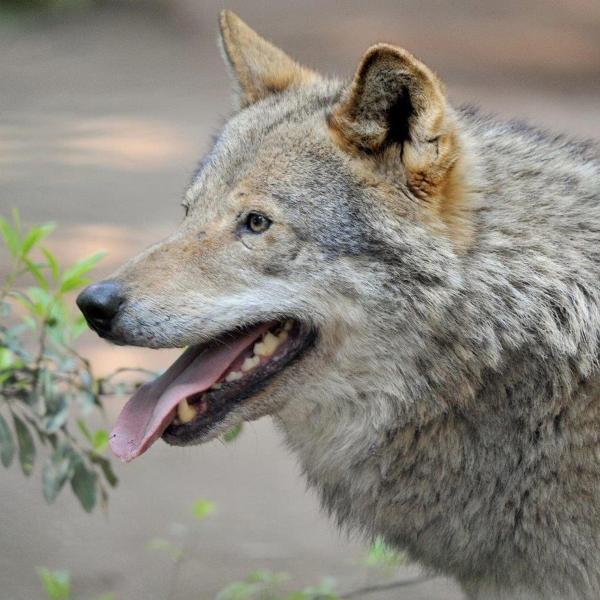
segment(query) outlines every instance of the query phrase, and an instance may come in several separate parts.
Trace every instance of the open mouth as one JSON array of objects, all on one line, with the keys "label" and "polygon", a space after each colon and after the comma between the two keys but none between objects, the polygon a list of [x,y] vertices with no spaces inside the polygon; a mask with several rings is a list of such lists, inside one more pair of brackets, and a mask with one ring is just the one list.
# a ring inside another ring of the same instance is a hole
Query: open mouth
[{"label": "open mouth", "polygon": [[232,332],[208,343],[189,347],[165,373],[152,382],[143,385],[127,403],[118,418],[110,437],[111,448],[118,457],[128,462],[143,453],[161,436],[170,444],[183,445],[201,441],[236,407],[248,401],[276,375],[307,350],[314,340],[314,330],[292,319],[265,323]]}]

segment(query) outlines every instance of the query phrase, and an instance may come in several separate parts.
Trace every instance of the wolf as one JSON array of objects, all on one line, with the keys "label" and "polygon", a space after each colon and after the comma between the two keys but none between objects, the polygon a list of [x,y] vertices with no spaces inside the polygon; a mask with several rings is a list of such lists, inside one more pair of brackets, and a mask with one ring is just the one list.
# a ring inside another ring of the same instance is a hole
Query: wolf
[{"label": "wolf", "polygon": [[300,65],[228,10],[220,18],[222,50],[235,85],[236,109],[194,175],[183,202],[185,216],[176,232],[131,260],[108,279],[85,288],[77,301],[92,329],[116,344],[188,348],[162,376],[138,389],[118,419],[109,441],[115,454],[127,462],[140,455],[159,437],[174,445],[199,444],[215,438],[241,422],[271,415],[326,509],[340,525],[403,550],[429,570],[455,577],[469,598],[600,598],[600,152],[597,146],[547,134],[517,122],[501,122],[470,107],[451,107],[439,76],[406,50],[383,42],[367,49],[351,81],[330,79]]}]

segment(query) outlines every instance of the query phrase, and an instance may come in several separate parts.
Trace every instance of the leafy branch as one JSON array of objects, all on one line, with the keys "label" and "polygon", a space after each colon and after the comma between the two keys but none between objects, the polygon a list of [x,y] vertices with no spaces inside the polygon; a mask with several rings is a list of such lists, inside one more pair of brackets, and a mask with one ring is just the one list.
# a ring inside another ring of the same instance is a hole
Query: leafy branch
[{"label": "leafy branch", "polygon": [[[17,455],[24,476],[32,474],[40,445],[48,450],[42,470],[42,492],[47,502],[52,503],[67,482],[84,509],[89,512],[97,505],[99,499],[104,505],[108,498],[108,489],[116,486],[118,481],[109,459],[103,455],[108,443],[108,433],[103,429],[91,431],[87,421],[94,413],[104,416],[101,398],[104,394],[125,392],[129,386],[115,382],[123,370],[102,378],[96,377],[89,361],[74,349],[75,341],[87,327],[84,318],[72,309],[71,294],[89,282],[88,273],[105,254],[97,253],[77,261],[63,269],[54,255],[43,243],[55,227],[51,223],[24,229],[17,211],[13,211],[12,220],[0,217],[0,233],[11,262],[0,289],[0,445],[0,461],[4,467],[9,467]],[[36,284],[26,287],[18,286],[25,277]]]}]

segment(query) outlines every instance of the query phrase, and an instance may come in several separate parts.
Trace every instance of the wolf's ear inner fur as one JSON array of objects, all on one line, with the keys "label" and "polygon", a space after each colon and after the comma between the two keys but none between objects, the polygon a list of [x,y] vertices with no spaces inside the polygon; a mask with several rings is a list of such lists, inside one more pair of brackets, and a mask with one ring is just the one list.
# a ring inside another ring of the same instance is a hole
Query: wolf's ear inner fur
[{"label": "wolf's ear inner fur", "polygon": [[230,10],[222,10],[220,17],[221,41],[224,54],[238,89],[238,102],[241,107],[245,107],[269,96],[284,91],[289,88],[308,84],[320,77],[309,69],[301,66],[281,50],[260,36]]},{"label": "wolf's ear inner fur", "polygon": [[357,70],[352,83],[329,116],[329,125],[337,142],[345,149],[353,153],[375,155],[394,147],[399,149],[409,185],[418,197],[429,198],[437,194],[459,154],[458,142],[452,111],[446,101],[443,84],[431,70],[407,51],[387,44],[377,44],[367,50]]}]

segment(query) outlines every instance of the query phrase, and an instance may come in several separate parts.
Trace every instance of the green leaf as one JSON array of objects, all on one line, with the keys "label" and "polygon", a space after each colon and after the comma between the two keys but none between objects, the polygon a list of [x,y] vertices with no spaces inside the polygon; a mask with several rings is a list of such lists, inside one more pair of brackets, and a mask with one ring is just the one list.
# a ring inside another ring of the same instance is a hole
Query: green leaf
[{"label": "green leaf", "polygon": [[[55,449],[57,445],[57,438],[56,434],[47,434],[41,430],[35,427],[35,431],[40,441],[43,445],[47,445],[49,443]],[[32,421],[27,421],[29,422],[33,424]]]},{"label": "green leaf", "polygon": [[96,452],[103,452],[107,448],[109,440],[109,435],[107,431],[103,429],[98,429],[94,434],[91,442],[93,447]]},{"label": "green leaf", "polygon": [[21,244],[19,232],[9,224],[7,220],[0,216],[0,233],[4,239],[5,244],[11,255],[17,258],[20,254]]},{"label": "green leaf", "polygon": [[27,289],[27,295],[31,304],[30,310],[36,315],[45,319],[48,315],[52,304],[56,300],[48,293],[47,289],[40,287],[31,287]]},{"label": "green leaf", "polygon": [[21,227],[20,214],[17,208],[15,206],[11,211],[12,216],[15,229],[19,236],[20,238],[21,234]]},{"label": "green leaf", "polygon": [[8,348],[4,347],[0,347],[0,371],[10,368],[13,364],[15,359],[14,353]]},{"label": "green leaf", "polygon": [[48,283],[45,277],[38,266],[31,261],[27,258],[23,256],[23,261],[27,267],[29,272],[36,280],[39,286],[44,290],[48,290]]},{"label": "green leaf", "polygon": [[56,388],[53,379],[52,373],[47,368],[42,368],[38,373],[38,385],[32,389],[28,401],[31,407],[35,407],[35,412],[41,417],[45,417],[48,413],[51,417],[53,410],[57,409],[56,405],[58,400],[56,394]]},{"label": "green leaf", "polygon": [[106,510],[108,506],[108,501],[109,499],[107,491],[102,487],[99,487],[100,493],[100,505],[102,509]]},{"label": "green leaf", "polygon": [[84,420],[82,419],[78,419],[77,418],[76,423],[79,429],[85,438],[88,442],[92,443],[92,435]]},{"label": "green leaf", "polygon": [[166,553],[174,560],[180,559],[183,555],[183,551],[174,544],[168,540],[161,538],[153,538],[145,545],[149,550],[162,551]]},{"label": "green leaf", "polygon": [[60,291],[65,292],[74,289],[84,284],[85,281],[82,277],[90,271],[106,254],[103,250],[76,262],[63,273]]},{"label": "green leaf", "polygon": [[52,571],[44,567],[38,567],[37,571],[45,591],[49,600],[69,600],[71,596],[70,575],[67,571],[58,570],[56,571]]},{"label": "green leaf", "polygon": [[4,418],[0,414],[0,461],[4,467],[9,467],[14,457],[15,451],[15,445],[12,434]]},{"label": "green leaf", "polygon": [[8,291],[7,296],[15,298],[18,301],[26,308],[29,310],[31,310],[32,301],[27,294],[19,290],[12,289]]},{"label": "green leaf", "polygon": [[71,478],[71,488],[86,512],[91,512],[96,504],[97,480],[96,473],[88,469],[82,462],[75,466],[74,474]]},{"label": "green leaf", "polygon": [[215,512],[216,508],[216,504],[214,502],[204,499],[198,499],[193,505],[192,509],[192,513],[195,518],[199,520],[203,520],[211,514]]},{"label": "green leaf", "polygon": [[245,582],[233,582],[228,585],[217,595],[215,600],[247,600],[254,597],[256,593],[260,591],[261,587],[260,584],[252,584]]},{"label": "green leaf", "polygon": [[100,397],[97,393],[87,390],[82,390],[78,398],[81,410],[83,414],[88,415],[94,408],[100,411],[100,412],[104,412],[104,408],[101,402]]},{"label": "green leaf", "polygon": [[45,247],[41,247],[41,250],[45,257],[48,263],[54,282],[58,282],[60,273],[60,271],[57,259],[51,251]]},{"label": "green leaf", "polygon": [[11,305],[7,302],[3,300],[0,300],[0,317],[6,317],[10,315],[11,311]]},{"label": "green leaf", "polygon": [[49,223],[38,226],[32,227],[27,234],[24,239],[21,246],[21,252],[22,256],[26,256],[32,248],[51,233],[55,227],[55,223]]},{"label": "green leaf", "polygon": [[223,433],[222,440],[226,443],[230,443],[234,441],[241,433],[243,428],[243,424],[239,423],[233,427],[224,434]]},{"label": "green leaf", "polygon": [[397,552],[385,544],[385,543],[381,537],[377,537],[370,546],[368,552],[365,562],[367,566],[378,567],[383,567],[398,566],[407,564],[407,558],[405,554]]},{"label": "green leaf", "polygon": [[43,426],[46,433],[56,433],[65,423],[68,417],[70,409],[69,401],[63,396],[54,396],[55,392],[50,381],[44,390],[44,395],[46,402],[47,413],[43,420]]},{"label": "green leaf", "polygon": [[59,446],[48,459],[44,466],[42,474],[42,488],[44,497],[49,504],[53,502],[71,474],[72,460],[72,453],[71,449],[64,446]]},{"label": "green leaf", "polygon": [[246,580],[247,582],[254,583],[258,582],[262,583],[271,584],[287,581],[288,577],[287,574],[279,573],[274,573],[268,570],[264,569],[258,569],[251,572],[247,575]]},{"label": "green leaf", "polygon": [[29,430],[23,421],[18,416],[13,415],[14,424],[18,442],[20,466],[25,476],[29,476],[33,469],[35,458],[35,447],[33,438]]},{"label": "green leaf", "polygon": [[107,482],[111,487],[115,487],[118,483],[118,479],[113,470],[111,462],[107,459],[92,453],[90,453],[89,458],[91,462],[99,466]]},{"label": "green leaf", "polygon": [[60,293],[66,293],[85,286],[89,284],[91,280],[86,277],[74,277],[63,281],[60,287]]},{"label": "green leaf", "polygon": [[[302,592],[307,600],[339,600],[338,595],[333,591],[336,585],[335,578],[327,577],[321,581],[319,585],[305,588]],[[285,600],[288,600],[287,596]]]}]

